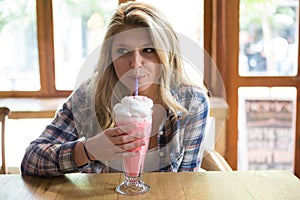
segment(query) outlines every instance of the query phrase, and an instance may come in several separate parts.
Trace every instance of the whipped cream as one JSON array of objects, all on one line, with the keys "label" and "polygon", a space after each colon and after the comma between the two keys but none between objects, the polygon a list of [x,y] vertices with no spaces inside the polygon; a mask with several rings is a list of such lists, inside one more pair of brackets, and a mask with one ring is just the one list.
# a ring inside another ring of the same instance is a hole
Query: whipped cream
[{"label": "whipped cream", "polygon": [[118,116],[131,117],[148,117],[152,116],[152,111],[153,103],[152,99],[149,98],[145,96],[125,96],[121,101],[121,102],[116,104],[113,109],[114,113]]}]

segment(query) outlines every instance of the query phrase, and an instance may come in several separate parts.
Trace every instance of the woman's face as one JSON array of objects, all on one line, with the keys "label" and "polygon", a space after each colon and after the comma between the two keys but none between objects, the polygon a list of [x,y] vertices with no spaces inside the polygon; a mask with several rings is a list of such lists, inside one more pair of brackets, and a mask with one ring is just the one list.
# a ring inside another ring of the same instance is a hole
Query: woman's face
[{"label": "woman's face", "polygon": [[111,51],[115,71],[120,81],[133,91],[135,90],[136,79],[138,80],[139,90],[138,89],[139,94],[146,94],[152,91],[153,92],[158,85],[158,81],[162,70],[157,53],[150,36],[149,32],[147,28],[141,28],[135,29],[131,27],[125,27],[120,34],[114,36],[112,43],[112,47]]}]

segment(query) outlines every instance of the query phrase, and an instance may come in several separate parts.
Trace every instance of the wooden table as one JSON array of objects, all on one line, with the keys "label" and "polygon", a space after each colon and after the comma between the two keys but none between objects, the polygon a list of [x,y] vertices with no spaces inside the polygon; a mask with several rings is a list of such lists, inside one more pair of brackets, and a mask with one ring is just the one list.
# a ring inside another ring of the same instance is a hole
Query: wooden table
[{"label": "wooden table", "polygon": [[136,196],[128,196],[120,195],[115,192],[115,188],[123,179],[123,174],[116,173],[100,174],[83,174],[79,173],[67,174],[64,176],[52,178],[42,178],[20,175],[0,175],[0,199],[10,200],[11,199],[74,199],[103,199],[107,200],[114,199],[153,199],[158,200],[162,199],[171,200],[179,200],[183,199],[190,200],[196,199],[225,200],[227,199],[232,200],[251,200],[255,199],[274,200],[300,200],[300,180],[289,171],[233,171],[231,172],[191,172],[169,173],[144,173],[143,180],[151,186],[151,191],[145,194]]}]

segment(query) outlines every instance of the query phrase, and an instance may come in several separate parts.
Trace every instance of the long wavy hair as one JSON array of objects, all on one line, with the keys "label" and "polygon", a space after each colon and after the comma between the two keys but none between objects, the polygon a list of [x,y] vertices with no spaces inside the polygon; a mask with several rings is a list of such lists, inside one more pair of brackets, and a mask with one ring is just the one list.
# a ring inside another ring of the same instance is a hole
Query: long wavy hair
[{"label": "long wavy hair", "polygon": [[120,82],[114,70],[111,53],[111,49],[113,36],[121,32],[124,27],[129,26],[139,28],[148,28],[152,40],[161,65],[163,66],[161,76],[159,79],[159,94],[163,104],[167,108],[171,109],[176,115],[177,111],[186,112],[186,109],[175,100],[172,95],[170,89],[175,86],[191,84],[186,75],[183,68],[183,62],[180,56],[180,51],[179,42],[175,32],[163,14],[155,8],[148,4],[136,2],[122,3],[112,16],[112,17],[107,29],[102,46],[98,63],[95,72],[92,83],[94,95],[94,101],[96,114],[102,130],[114,126],[113,115],[112,109],[114,104],[122,98],[123,96],[133,94],[125,86],[118,83]]}]

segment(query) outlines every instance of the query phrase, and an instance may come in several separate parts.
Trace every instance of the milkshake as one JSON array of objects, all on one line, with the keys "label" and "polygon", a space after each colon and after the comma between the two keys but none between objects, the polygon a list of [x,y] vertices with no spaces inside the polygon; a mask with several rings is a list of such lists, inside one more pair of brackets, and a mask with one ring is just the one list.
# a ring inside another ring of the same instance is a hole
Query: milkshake
[{"label": "milkshake", "polygon": [[132,149],[129,151],[137,151],[138,155],[131,157],[127,158],[123,158],[123,169],[125,177],[124,181],[116,187],[116,191],[121,194],[132,195],[142,194],[149,191],[150,187],[141,180],[141,175],[143,171],[145,156],[148,148],[151,130],[152,124],[152,112],[153,102],[150,98],[143,96],[139,96],[128,96],[123,98],[120,103],[115,105],[113,109],[116,125],[122,127],[120,126],[127,125],[133,122],[136,126],[135,129],[128,132],[125,134],[139,133],[143,133],[144,137],[141,139],[145,142],[144,146]]},{"label": "milkshake", "polygon": [[145,145],[131,150],[132,151],[138,151],[139,155],[128,158],[123,159],[124,172],[127,177],[135,177],[139,176],[139,174],[143,169],[143,165],[146,153],[148,148],[151,130],[152,122],[152,111],[153,103],[151,99],[147,97],[143,96],[127,96],[122,99],[120,103],[115,105],[114,109],[113,109],[117,126],[123,126],[132,123],[136,124],[136,128],[129,132],[134,133],[144,133],[144,139]]}]

